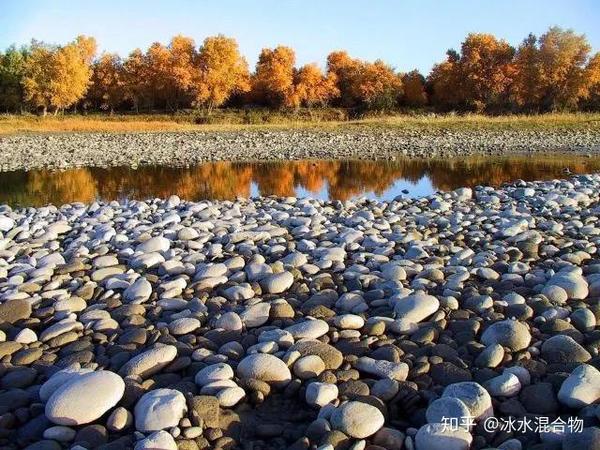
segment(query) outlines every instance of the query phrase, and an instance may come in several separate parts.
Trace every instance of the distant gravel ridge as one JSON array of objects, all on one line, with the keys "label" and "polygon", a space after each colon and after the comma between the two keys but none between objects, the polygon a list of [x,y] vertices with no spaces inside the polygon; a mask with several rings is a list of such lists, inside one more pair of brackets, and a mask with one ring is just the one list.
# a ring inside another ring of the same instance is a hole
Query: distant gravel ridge
[{"label": "distant gravel ridge", "polygon": [[188,166],[207,161],[228,160],[234,161],[307,159],[311,158],[330,159],[394,159],[398,157],[447,157],[480,154],[496,155],[548,151],[586,153],[600,153],[600,130],[590,129],[522,130],[397,130],[381,128],[362,128],[334,130],[253,130],[217,132],[104,133],[78,133],[0,136],[0,170],[5,171],[24,169],[61,168],[90,166],[99,167],[153,165]]}]

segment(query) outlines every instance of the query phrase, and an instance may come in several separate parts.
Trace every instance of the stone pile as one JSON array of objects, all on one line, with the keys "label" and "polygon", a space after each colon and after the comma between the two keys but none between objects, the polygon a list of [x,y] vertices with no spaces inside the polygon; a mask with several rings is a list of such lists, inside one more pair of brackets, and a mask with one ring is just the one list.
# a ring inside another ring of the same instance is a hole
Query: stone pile
[{"label": "stone pile", "polygon": [[[0,449],[87,449],[370,449],[446,450],[463,449],[600,449],[600,256],[600,175],[587,175],[567,180],[529,183],[517,182],[499,189],[482,187],[388,202],[361,199],[347,202],[284,198],[189,203],[176,198],[12,209],[0,206]],[[488,429],[488,419],[546,417],[551,422],[581,420],[581,431]],[[455,419],[461,426],[449,427],[446,420]]]},{"label": "stone pile", "polygon": [[502,156],[534,152],[570,152],[580,154],[598,153],[600,146],[600,133],[597,126],[544,129],[465,129],[383,127],[354,125],[347,126],[285,130],[244,130],[211,132],[201,131],[182,132],[78,133],[32,134],[0,137],[0,169],[4,171],[47,168],[61,169],[73,167],[101,167],[159,165],[184,167],[209,161],[267,161],[317,159],[375,159],[394,160],[399,157],[415,157],[420,158],[466,156],[479,154]]}]

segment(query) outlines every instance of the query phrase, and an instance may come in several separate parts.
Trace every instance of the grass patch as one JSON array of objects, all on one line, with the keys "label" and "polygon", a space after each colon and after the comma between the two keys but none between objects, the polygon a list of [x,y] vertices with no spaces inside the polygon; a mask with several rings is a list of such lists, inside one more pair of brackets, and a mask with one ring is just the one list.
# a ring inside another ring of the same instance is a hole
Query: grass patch
[{"label": "grass patch", "polygon": [[397,130],[444,130],[455,131],[484,129],[493,131],[508,130],[539,130],[572,129],[600,130],[600,113],[568,113],[537,115],[516,115],[492,117],[472,114],[468,115],[411,115],[407,114],[375,115],[355,120],[349,120],[346,110],[328,109],[318,110],[302,110],[290,112],[281,112],[262,110],[219,110],[209,116],[192,112],[173,114],[121,114],[112,116],[99,114],[38,117],[33,115],[0,115],[0,134],[52,133],[73,132],[162,132],[185,131],[229,131],[248,130],[321,129],[325,130],[338,129],[373,128]]}]

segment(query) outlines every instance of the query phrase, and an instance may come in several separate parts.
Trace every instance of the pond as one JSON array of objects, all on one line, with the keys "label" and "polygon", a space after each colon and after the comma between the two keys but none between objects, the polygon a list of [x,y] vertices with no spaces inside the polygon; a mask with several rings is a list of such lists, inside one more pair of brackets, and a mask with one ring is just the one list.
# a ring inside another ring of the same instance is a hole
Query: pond
[{"label": "pond", "polygon": [[217,199],[230,199],[263,195],[290,196],[345,200],[360,196],[389,200],[401,194],[414,197],[428,195],[436,191],[452,190],[462,186],[489,185],[496,186],[519,179],[528,181],[568,177],[568,173],[587,173],[600,171],[600,158],[570,155],[537,155],[527,156],[495,157],[476,157],[449,159],[401,159],[394,161],[367,161],[313,160],[255,163],[223,162],[207,163],[188,168],[153,167],[129,168],[78,168],[61,171],[36,170],[0,173],[0,203],[15,206],[37,206],[51,204],[59,205],[76,201],[143,199],[153,197],[166,197],[175,194],[186,200]]}]

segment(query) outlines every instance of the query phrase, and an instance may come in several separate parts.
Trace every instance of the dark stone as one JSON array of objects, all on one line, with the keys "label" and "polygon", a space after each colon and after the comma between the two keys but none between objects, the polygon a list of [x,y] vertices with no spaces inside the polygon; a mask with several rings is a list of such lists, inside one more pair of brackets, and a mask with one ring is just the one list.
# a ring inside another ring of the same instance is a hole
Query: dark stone
[{"label": "dark stone", "polygon": [[44,414],[41,414],[36,417],[32,419],[24,425],[18,429],[18,437],[21,442],[28,443],[36,441],[42,439],[45,430],[53,425],[45,416]]},{"label": "dark stone", "polygon": [[559,408],[556,396],[551,383],[542,382],[526,386],[522,390],[519,397],[522,404],[528,412],[536,414],[553,414],[557,412]]},{"label": "dark stone", "polygon": [[42,440],[37,442],[36,442],[26,447],[25,446],[25,450],[61,450],[61,447],[56,441],[52,440]]},{"label": "dark stone", "polygon": [[0,394],[0,416],[8,412],[24,406],[28,405],[30,401],[30,396],[28,392],[24,390],[20,389],[14,389],[1,393]]},{"label": "dark stone", "polygon": [[443,363],[436,364],[431,367],[431,377],[435,383],[443,386],[447,386],[451,384],[466,381],[472,381],[472,375],[468,370],[460,368],[449,362],[441,362]]},{"label": "dark stone", "polygon": [[566,435],[563,441],[562,450],[600,450],[600,428],[596,427],[587,427],[589,428],[584,428],[582,432],[574,432]]},{"label": "dark stone", "polygon": [[86,443],[85,448],[95,448],[108,442],[108,433],[106,428],[102,425],[96,424],[86,426],[78,431],[75,438],[75,443]]}]

